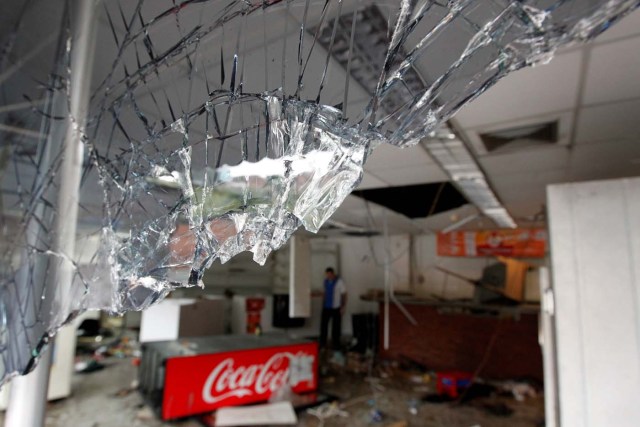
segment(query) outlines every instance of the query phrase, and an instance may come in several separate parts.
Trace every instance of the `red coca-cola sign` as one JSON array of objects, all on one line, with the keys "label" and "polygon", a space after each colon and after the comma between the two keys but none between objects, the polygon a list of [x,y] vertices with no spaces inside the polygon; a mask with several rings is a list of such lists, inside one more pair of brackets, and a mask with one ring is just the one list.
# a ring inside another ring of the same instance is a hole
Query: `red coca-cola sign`
[{"label": "red coca-cola sign", "polygon": [[306,343],[293,345],[227,352],[205,355],[175,357],[166,360],[162,415],[163,419],[172,419],[205,412],[224,406],[252,403],[267,400],[271,394],[287,384],[297,393],[316,390],[317,384],[317,343]]}]

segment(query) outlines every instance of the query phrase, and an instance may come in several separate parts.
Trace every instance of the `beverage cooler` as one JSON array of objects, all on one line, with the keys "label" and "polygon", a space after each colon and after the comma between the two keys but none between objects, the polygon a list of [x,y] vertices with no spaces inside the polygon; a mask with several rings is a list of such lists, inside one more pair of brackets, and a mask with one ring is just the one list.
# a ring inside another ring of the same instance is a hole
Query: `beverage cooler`
[{"label": "beverage cooler", "polygon": [[163,420],[174,419],[211,411],[221,407],[254,403],[268,400],[271,395],[282,387],[290,387],[296,393],[312,392],[317,389],[318,349],[316,341],[293,339],[283,334],[269,334],[261,336],[247,335],[229,335],[187,338],[174,341],[144,343],[139,373],[140,389],[148,402],[160,413]]}]

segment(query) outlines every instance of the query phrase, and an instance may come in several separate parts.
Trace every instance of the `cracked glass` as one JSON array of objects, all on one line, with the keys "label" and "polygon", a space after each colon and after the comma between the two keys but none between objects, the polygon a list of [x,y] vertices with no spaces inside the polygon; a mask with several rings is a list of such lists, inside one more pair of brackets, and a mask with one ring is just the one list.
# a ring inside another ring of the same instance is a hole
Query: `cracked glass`
[{"label": "cracked glass", "polygon": [[592,39],[639,5],[638,0],[493,0],[489,1],[245,0],[22,0],[0,4],[0,178],[2,193],[0,288],[0,379],[30,371],[42,350],[59,327],[86,309],[103,309],[115,313],[146,308],[180,286],[201,286],[203,272],[217,259],[224,262],[242,251],[250,251],[260,264],[301,226],[315,233],[360,182],[367,157],[380,143],[406,147],[431,137],[458,110],[510,72],[549,61],[558,47]]}]

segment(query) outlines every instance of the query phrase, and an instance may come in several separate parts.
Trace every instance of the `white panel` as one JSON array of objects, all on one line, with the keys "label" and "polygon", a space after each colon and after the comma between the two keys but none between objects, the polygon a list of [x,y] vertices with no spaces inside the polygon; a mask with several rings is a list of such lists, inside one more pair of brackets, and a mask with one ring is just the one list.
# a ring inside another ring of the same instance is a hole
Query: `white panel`
[{"label": "white panel", "polygon": [[548,192],[551,250],[555,297],[558,371],[561,425],[574,427],[591,426],[603,426],[630,427],[640,425],[640,406],[636,403],[640,392],[640,304],[638,297],[640,287],[638,266],[640,261],[640,179],[606,181],[550,186]]},{"label": "white panel", "polygon": [[469,128],[501,122],[507,122],[533,116],[546,115],[553,111],[559,111],[572,109],[577,98],[578,76],[580,71],[581,55],[580,50],[556,56],[549,64],[520,70],[506,77],[478,98],[464,107],[457,113],[456,118],[463,127]]},{"label": "white panel", "polygon": [[290,255],[289,296],[289,317],[311,317],[311,245],[308,237],[297,235],[291,238]]},{"label": "white panel", "polygon": [[586,83],[584,93],[584,104],[589,104],[640,97],[640,53],[640,36],[630,39],[622,40],[617,42],[597,45],[593,48],[586,77]]}]

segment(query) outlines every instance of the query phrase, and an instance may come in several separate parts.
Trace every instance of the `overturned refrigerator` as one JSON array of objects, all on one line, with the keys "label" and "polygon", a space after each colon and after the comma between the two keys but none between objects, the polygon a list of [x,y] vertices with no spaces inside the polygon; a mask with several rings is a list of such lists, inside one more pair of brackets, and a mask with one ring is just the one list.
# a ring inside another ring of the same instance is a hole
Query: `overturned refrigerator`
[{"label": "overturned refrigerator", "polygon": [[174,419],[209,412],[221,407],[246,404],[266,401],[276,393],[305,393],[315,391],[318,383],[318,347],[316,342],[303,339],[292,339],[283,334],[260,335],[231,335],[191,338],[174,341],[163,341],[144,344],[139,373],[140,390],[147,401],[164,420]]}]

